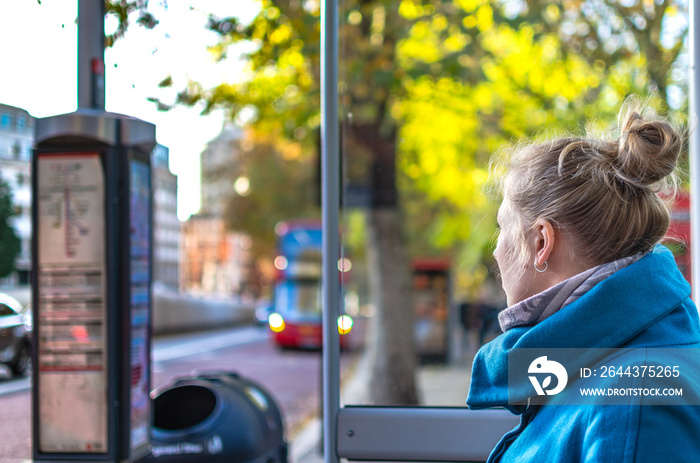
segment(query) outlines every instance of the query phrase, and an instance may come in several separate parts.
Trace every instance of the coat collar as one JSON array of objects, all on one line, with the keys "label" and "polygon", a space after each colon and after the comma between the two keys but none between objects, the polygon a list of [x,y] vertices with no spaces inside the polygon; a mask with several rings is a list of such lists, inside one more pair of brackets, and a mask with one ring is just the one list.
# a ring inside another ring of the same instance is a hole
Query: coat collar
[{"label": "coat collar", "polygon": [[620,270],[593,288],[579,299],[535,326],[514,328],[501,335],[481,348],[474,359],[469,395],[467,402],[470,408],[485,408],[497,406],[505,406],[515,413],[522,412],[526,407],[508,407],[509,389],[508,378],[508,352],[515,348],[616,348],[622,346],[680,305],[690,294],[690,286],[678,270],[672,253],[663,246],[657,246],[654,251],[635,263]]}]

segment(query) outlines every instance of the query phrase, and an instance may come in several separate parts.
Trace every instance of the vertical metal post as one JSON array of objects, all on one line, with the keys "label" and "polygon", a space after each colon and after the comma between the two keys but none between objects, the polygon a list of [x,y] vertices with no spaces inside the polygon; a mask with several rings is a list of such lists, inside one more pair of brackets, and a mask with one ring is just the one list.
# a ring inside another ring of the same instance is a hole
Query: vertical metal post
[{"label": "vertical metal post", "polygon": [[105,109],[104,55],[104,0],[78,0],[78,109]]},{"label": "vertical metal post", "polygon": [[700,107],[700,93],[698,88],[700,84],[697,66],[700,61],[700,46],[697,42],[699,38],[697,28],[700,23],[700,10],[694,1],[689,1],[689,43],[690,65],[689,86],[690,90],[689,103],[690,112],[689,116],[690,132],[690,189],[691,199],[690,203],[691,229],[691,266],[693,293],[694,302],[700,307],[700,248],[700,130],[698,114]]},{"label": "vertical metal post", "polygon": [[336,451],[336,439],[337,417],[340,406],[340,350],[337,322],[341,299],[338,266],[340,245],[339,230],[339,206],[340,190],[339,143],[338,84],[338,21],[337,0],[323,0],[321,7],[321,107],[322,120],[321,127],[322,175],[323,297],[323,423],[324,463],[335,463],[339,461]]}]

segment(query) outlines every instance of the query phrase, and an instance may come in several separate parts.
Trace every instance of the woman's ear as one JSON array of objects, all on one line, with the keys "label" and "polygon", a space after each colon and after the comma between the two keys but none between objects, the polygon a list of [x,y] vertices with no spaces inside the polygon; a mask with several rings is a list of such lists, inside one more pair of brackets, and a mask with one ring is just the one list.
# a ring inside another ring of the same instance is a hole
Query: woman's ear
[{"label": "woman's ear", "polygon": [[533,235],[534,245],[535,259],[534,263],[536,267],[541,268],[545,267],[545,262],[548,260],[554,249],[555,243],[555,237],[554,228],[550,222],[544,219],[540,219],[535,222],[534,229],[534,237]]}]

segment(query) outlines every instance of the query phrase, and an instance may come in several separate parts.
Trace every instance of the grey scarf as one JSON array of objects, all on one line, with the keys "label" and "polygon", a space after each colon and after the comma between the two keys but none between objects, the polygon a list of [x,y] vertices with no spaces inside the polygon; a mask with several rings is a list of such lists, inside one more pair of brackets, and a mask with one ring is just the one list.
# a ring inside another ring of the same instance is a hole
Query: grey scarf
[{"label": "grey scarf", "polygon": [[570,278],[546,290],[501,311],[498,316],[499,323],[503,332],[518,326],[531,326],[541,322],[562,308],[576,300],[598,284],[619,270],[641,259],[646,254],[640,253],[638,254],[596,266]]}]

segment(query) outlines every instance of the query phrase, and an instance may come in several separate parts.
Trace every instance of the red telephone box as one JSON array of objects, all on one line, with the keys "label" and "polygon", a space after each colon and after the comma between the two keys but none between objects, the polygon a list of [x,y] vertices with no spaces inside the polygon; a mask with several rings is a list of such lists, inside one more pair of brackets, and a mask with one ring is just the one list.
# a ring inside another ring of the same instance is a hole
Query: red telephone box
[{"label": "red telephone box", "polygon": [[422,258],[412,260],[412,280],[414,303],[415,322],[414,333],[418,358],[423,362],[443,362],[447,361],[449,349],[449,324],[450,290],[449,282],[450,272],[450,261],[442,258]]},{"label": "red telephone box", "polygon": [[674,253],[675,259],[680,270],[687,280],[692,283],[691,278],[691,236],[690,213],[690,195],[686,192],[682,191],[677,193],[671,206],[671,221],[669,229],[663,242]]}]

